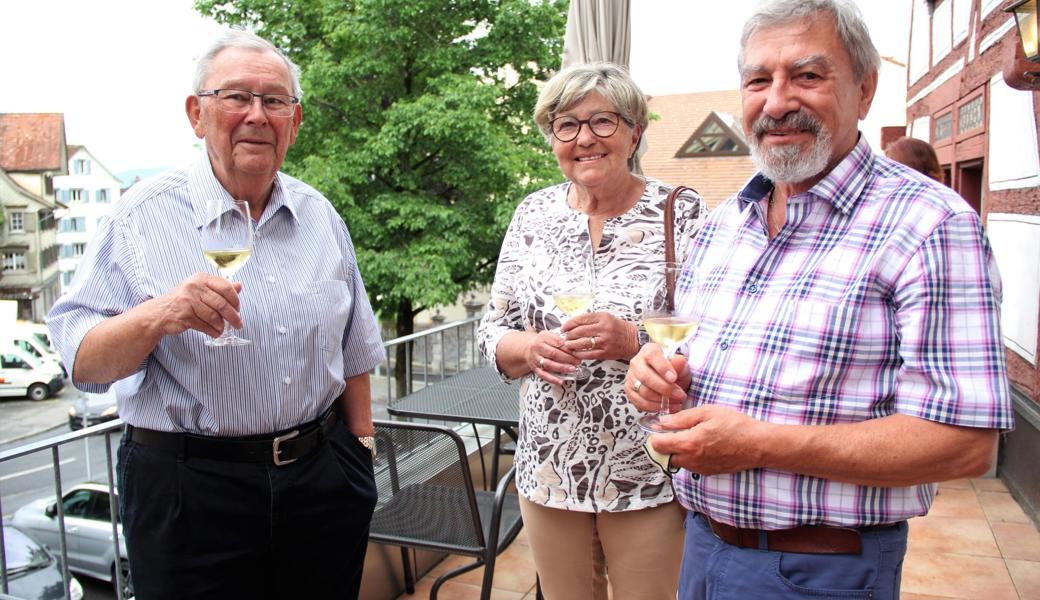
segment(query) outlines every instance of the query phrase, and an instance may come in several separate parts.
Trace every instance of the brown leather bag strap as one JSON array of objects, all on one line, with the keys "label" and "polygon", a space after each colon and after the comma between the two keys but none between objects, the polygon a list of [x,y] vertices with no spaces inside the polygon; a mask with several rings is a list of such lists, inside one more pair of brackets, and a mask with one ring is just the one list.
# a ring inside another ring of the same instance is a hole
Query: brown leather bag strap
[{"label": "brown leather bag strap", "polygon": [[[680,185],[675,187],[668,195],[665,201],[664,213],[665,263],[675,263],[674,226],[674,205],[677,197],[682,193],[686,191],[695,192],[692,188]],[[667,289],[668,307],[670,310],[674,308],[674,294],[675,282],[670,276],[667,281]]]}]

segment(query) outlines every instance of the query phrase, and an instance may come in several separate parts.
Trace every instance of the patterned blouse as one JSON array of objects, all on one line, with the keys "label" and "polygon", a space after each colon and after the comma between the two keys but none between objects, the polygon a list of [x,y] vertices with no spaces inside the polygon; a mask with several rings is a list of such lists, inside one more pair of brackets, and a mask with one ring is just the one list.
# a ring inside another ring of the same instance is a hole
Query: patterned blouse
[{"label": "patterned blouse", "polygon": [[[528,373],[521,379],[519,441],[515,455],[517,489],[527,500],[553,508],[591,512],[611,512],[648,508],[672,501],[673,493],[668,480],[641,449],[646,437],[635,421],[643,414],[627,401],[623,388],[628,361],[585,361],[593,376],[587,381],[556,386]],[[498,341],[508,332],[559,328],[565,315],[552,301],[551,278],[560,262],[588,264],[591,247],[587,215],[569,207],[566,198],[571,183],[567,182],[532,193],[517,208],[504,239],[488,308],[479,328],[479,345],[484,354],[495,367]],[[605,221],[601,241],[594,255],[595,299],[588,311],[606,311],[624,320],[638,324],[641,314],[642,282],[647,265],[664,262],[663,204],[672,187],[648,178],[642,196],[628,212]],[[684,260],[692,236],[706,212],[703,200],[694,193],[684,193],[675,201],[675,232],[676,260]]]}]

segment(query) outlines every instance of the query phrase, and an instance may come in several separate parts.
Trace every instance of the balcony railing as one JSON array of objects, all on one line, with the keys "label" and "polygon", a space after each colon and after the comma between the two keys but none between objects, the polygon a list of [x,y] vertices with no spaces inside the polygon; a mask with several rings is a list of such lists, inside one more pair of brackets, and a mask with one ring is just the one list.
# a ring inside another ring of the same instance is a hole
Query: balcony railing
[{"label": "balcony railing", "polygon": [[[416,372],[420,372],[423,386],[430,385],[432,375],[435,381],[480,364],[481,359],[477,352],[476,329],[480,316],[473,316],[462,320],[444,324],[409,335],[383,342],[387,353],[387,360],[375,370],[375,377],[386,377],[386,396],[384,400],[379,393],[373,400],[374,405],[394,399],[394,381],[393,376],[394,348],[405,343],[405,390],[410,392],[418,382]],[[125,600],[117,521],[118,509],[114,485],[113,436],[121,436],[123,423],[118,419],[113,421],[17,447],[0,453],[0,465],[18,458],[40,453],[50,452],[59,534],[59,544],[66,600],[71,600],[70,587],[71,576],[68,567],[68,556],[61,470],[61,447],[97,435],[103,435],[105,439],[106,468],[105,477],[108,486],[112,535],[117,564],[114,570],[117,581],[115,588],[119,600]],[[0,520],[0,599],[9,593],[7,562],[4,547],[4,524]],[[0,515],[3,515],[3,489],[0,487]],[[422,361],[416,361],[417,354],[421,355]]]}]

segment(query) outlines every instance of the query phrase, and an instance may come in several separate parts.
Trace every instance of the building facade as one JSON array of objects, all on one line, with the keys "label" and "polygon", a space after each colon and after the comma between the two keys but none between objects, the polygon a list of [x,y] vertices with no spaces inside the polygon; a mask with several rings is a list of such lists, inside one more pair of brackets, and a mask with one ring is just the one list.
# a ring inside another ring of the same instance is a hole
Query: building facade
[{"label": "building facade", "polygon": [[68,175],[54,177],[55,196],[67,208],[59,213],[57,239],[59,247],[59,268],[62,293],[69,286],[88,243],[93,237],[102,219],[110,215],[115,201],[119,198],[121,191],[121,182],[95,158],[85,146],[68,145]]},{"label": "building facade", "polygon": [[1012,492],[1036,519],[1040,508],[1040,471],[1034,466],[1040,455],[1040,372],[1037,349],[1040,332],[1040,164],[1038,92],[1018,89],[1013,69],[1019,39],[1013,17],[1002,10],[1010,3],[1006,0],[913,0],[907,87],[908,134],[929,142],[935,147],[947,184],[959,192],[982,216],[1000,271],[1003,284],[1002,322],[1016,415],[1016,430],[1002,437],[998,471]]},{"label": "building facade", "polygon": [[16,300],[18,319],[41,321],[60,293],[60,280],[58,266],[57,224],[55,212],[63,206],[55,200],[53,178],[67,173],[67,155],[63,114],[20,113],[16,114],[0,114],[0,204],[3,208],[4,220],[0,242],[3,277],[0,281],[0,299]]}]

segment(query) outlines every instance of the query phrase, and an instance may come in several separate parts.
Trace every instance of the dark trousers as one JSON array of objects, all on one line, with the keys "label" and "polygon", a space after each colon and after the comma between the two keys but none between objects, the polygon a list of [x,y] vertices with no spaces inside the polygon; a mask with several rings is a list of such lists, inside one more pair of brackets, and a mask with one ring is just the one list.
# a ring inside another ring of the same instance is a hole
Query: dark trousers
[{"label": "dark trousers", "polygon": [[370,523],[377,496],[370,453],[342,424],[337,422],[324,445],[308,457],[281,467],[193,458],[181,459],[174,453],[123,441],[119,449],[118,470],[121,514],[135,594],[138,600],[229,598],[269,599],[281,598],[354,599],[358,597]]},{"label": "dark trousers", "polygon": [[788,553],[731,546],[714,535],[703,517],[691,511],[685,519],[686,534],[678,596],[678,600],[730,600],[843,599],[898,600],[901,569],[907,543],[907,523],[903,522],[889,528],[864,530],[861,535],[862,552],[858,555]]}]

